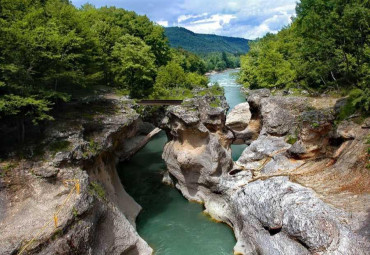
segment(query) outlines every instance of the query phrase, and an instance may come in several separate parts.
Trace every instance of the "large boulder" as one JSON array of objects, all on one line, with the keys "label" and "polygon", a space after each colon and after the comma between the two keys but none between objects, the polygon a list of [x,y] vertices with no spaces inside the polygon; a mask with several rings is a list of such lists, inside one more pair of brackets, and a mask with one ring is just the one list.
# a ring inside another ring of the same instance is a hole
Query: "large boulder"
[{"label": "large boulder", "polygon": [[186,101],[180,106],[169,107],[165,118],[162,123],[162,128],[166,130],[170,140],[165,146],[163,156],[169,172],[176,179],[176,186],[183,194],[187,199],[203,202],[210,190],[214,189],[217,185],[217,181],[219,176],[230,171],[233,165],[231,154],[230,144],[234,137],[232,133],[225,127],[226,113],[226,109],[221,107],[226,104],[224,96],[216,97],[202,96]]},{"label": "large boulder", "polygon": [[331,130],[332,132],[334,117],[331,111],[317,110],[312,110],[308,111],[304,111],[299,117],[298,124],[299,128],[297,131],[298,134],[297,137],[299,139],[292,147],[288,152],[294,157],[302,159],[307,158],[313,158],[318,156],[324,154],[329,143],[330,135]]},{"label": "large boulder", "polygon": [[258,180],[243,187],[233,194],[230,202],[237,217],[234,227],[240,231],[237,245],[233,250],[239,254],[317,254],[366,254],[369,246],[364,240],[350,230],[346,225],[340,222],[345,213],[328,205],[316,197],[314,191],[298,184],[290,182],[287,177],[274,177],[264,181]]},{"label": "large boulder", "polygon": [[271,97],[262,98],[260,102],[260,108],[261,116],[263,123],[262,133],[277,136],[283,136],[295,132],[297,127],[297,118],[301,112],[308,108],[308,102],[307,98],[299,97],[275,97],[271,96]]},{"label": "large boulder", "polygon": [[245,102],[246,103],[237,104],[239,105],[235,106],[227,116],[226,121],[226,126],[234,130],[244,130],[248,125],[251,119],[252,114],[250,110],[249,103]]},{"label": "large boulder", "polygon": [[247,101],[253,109],[254,108],[260,108],[261,103],[261,99],[270,97],[271,93],[269,89],[257,89],[255,90],[249,90],[246,92],[247,96]]}]

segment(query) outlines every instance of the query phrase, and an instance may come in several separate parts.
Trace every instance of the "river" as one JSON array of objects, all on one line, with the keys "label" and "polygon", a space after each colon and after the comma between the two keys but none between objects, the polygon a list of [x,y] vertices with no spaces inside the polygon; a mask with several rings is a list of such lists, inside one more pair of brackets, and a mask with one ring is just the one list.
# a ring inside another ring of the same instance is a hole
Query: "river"
[{"label": "river", "polygon": [[[233,247],[236,242],[233,232],[226,224],[218,223],[213,222],[210,218],[202,213],[203,209],[202,205],[188,202],[179,191],[172,187],[167,186],[161,183],[162,175],[160,173],[166,169],[165,164],[161,157],[164,145],[167,141],[166,135],[162,132],[155,137],[139,152],[128,162],[121,163],[118,167],[121,179],[126,190],[143,208],[137,219],[137,230],[140,235],[154,250],[154,255],[229,255],[233,254]],[[228,70],[228,71],[210,76],[211,83],[217,82],[225,88],[225,95],[228,102],[231,107],[246,100],[240,94],[239,86],[235,82],[235,77],[230,75],[238,71],[234,70]],[[233,155],[234,159],[238,158],[242,150],[241,146],[233,146]]]},{"label": "river", "polygon": [[[210,75],[209,77],[212,84],[217,82],[220,86],[224,88],[226,100],[230,107],[229,111],[235,107],[236,105],[246,101],[244,95],[240,91],[240,85],[236,81],[236,75],[239,70],[231,69],[226,71]],[[246,147],[246,145],[232,145],[232,156],[235,161],[239,158],[241,154]]]}]

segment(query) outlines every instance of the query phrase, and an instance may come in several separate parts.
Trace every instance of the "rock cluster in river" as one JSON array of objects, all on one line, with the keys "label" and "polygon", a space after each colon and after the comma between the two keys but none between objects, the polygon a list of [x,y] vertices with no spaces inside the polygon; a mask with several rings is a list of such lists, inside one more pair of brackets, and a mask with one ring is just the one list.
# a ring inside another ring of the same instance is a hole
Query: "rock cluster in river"
[{"label": "rock cluster in river", "polygon": [[176,186],[183,194],[187,199],[202,202],[205,198],[205,194],[210,189],[216,188],[220,176],[229,172],[233,165],[231,154],[230,145],[233,135],[225,126],[225,121],[227,105],[223,96],[218,97],[208,96],[188,100],[182,105],[169,107],[166,118],[162,122],[162,127],[166,130],[170,140],[165,146],[163,154],[163,158],[167,164],[170,174],[175,177],[177,181]]},{"label": "rock cluster in river", "polygon": [[[305,97],[294,97],[272,96],[268,90],[249,91],[246,103],[239,105],[226,116],[226,111],[224,98],[218,98],[219,107],[213,107],[214,97],[202,97],[193,99],[180,106],[170,107],[162,126],[166,131],[170,140],[165,147],[163,158],[166,162],[169,173],[175,181],[175,185],[188,199],[203,202],[208,213],[217,220],[223,221],[233,227],[238,242],[234,248],[236,254],[366,254],[370,248],[366,229],[370,227],[366,220],[369,201],[369,175],[366,165],[367,154],[365,142],[370,130],[348,121],[343,122],[338,126],[334,125],[335,106],[324,108],[318,106],[318,100]],[[249,145],[236,162],[232,162],[230,148],[231,143],[245,143]]]}]

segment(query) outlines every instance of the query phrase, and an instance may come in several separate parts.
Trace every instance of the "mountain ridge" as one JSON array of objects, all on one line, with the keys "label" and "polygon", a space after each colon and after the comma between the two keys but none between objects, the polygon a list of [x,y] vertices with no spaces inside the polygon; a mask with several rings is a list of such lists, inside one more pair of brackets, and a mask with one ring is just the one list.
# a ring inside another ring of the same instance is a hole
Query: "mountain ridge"
[{"label": "mountain ridge", "polygon": [[165,27],[165,33],[169,40],[171,47],[178,48],[180,47],[191,52],[196,53],[226,52],[234,54],[242,54],[248,52],[249,48],[248,44],[249,40],[243,38],[223,36],[212,34],[202,34],[193,32],[185,28],[181,27]]}]

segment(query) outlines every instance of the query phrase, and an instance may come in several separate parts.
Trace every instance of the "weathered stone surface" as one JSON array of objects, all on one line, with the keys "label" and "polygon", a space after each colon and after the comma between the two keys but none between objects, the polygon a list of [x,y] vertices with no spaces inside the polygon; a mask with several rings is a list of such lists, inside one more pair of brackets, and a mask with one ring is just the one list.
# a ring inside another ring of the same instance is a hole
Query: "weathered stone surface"
[{"label": "weathered stone surface", "polygon": [[244,130],[248,125],[252,116],[249,108],[249,104],[246,102],[247,103],[242,103],[235,106],[227,116],[226,121],[226,126],[235,130]]},{"label": "weathered stone surface", "polygon": [[300,97],[269,97],[261,99],[260,104],[260,109],[261,115],[263,122],[263,128],[261,132],[263,134],[267,134],[277,136],[283,136],[294,132],[297,127],[297,123],[296,118],[304,109],[308,107],[307,103],[307,99]]},{"label": "weathered stone surface", "polygon": [[293,146],[288,152],[293,156],[300,159],[316,157],[321,154],[324,154],[329,142],[330,134],[332,130],[333,125],[334,117],[329,111],[324,111],[312,110],[303,112],[299,117],[299,131],[297,131],[299,140]]},{"label": "weathered stone surface", "polygon": [[251,90],[247,91],[247,102],[254,108],[260,108],[261,104],[261,100],[270,96],[271,94],[270,90],[266,89],[259,89],[255,90]]},{"label": "weathered stone surface", "polygon": [[[118,176],[115,166],[124,150],[122,145],[137,134],[141,123],[136,112],[131,109],[130,103],[120,99],[109,99],[102,98],[85,102],[89,105],[79,105],[77,109],[68,109],[64,111],[62,116],[46,129],[44,140],[40,142],[44,147],[44,155],[40,158],[34,158],[20,161],[0,179],[0,208],[1,215],[0,220],[0,254],[17,254],[30,239],[37,237],[27,248],[26,254],[151,254],[152,250],[148,245],[137,233],[135,229],[135,220],[141,208],[125,191]],[[57,211],[61,208],[58,218],[58,229],[54,227],[53,216]],[[79,192],[76,191],[75,180],[79,183]]]},{"label": "weathered stone surface", "polygon": [[45,178],[49,178],[56,177],[59,171],[59,169],[55,167],[51,166],[47,166],[43,167],[37,167],[32,170],[33,173],[38,176]]},{"label": "weathered stone surface", "polygon": [[[365,138],[369,133],[368,129],[352,123],[341,122],[337,130],[333,130],[333,113],[325,107],[313,110],[312,106],[321,100],[307,98],[270,96],[269,91],[263,91],[249,92],[248,100],[255,120],[260,116],[262,125],[258,138],[245,129],[240,131],[232,130],[235,139],[249,144],[237,162],[233,165],[224,160],[227,155],[222,147],[222,135],[215,139],[216,130],[223,130],[222,125],[211,129],[202,124],[202,117],[197,124],[187,125],[180,119],[170,117],[166,119],[167,133],[172,135],[163,156],[176,185],[188,199],[196,200],[205,204],[205,211],[217,220],[225,222],[233,227],[237,242],[234,248],[234,254],[283,254],[366,254],[370,247],[368,239],[365,238],[368,227],[366,221],[369,197],[368,193],[370,184],[366,179],[369,174],[365,167],[366,161]],[[360,211],[355,213],[359,218],[355,220],[346,211],[354,212],[354,208]],[[310,189],[302,185],[315,188]],[[336,208],[329,204],[335,204]]]},{"label": "weathered stone surface", "polygon": [[231,198],[232,204],[238,216],[238,228],[242,230],[241,236],[237,239],[243,239],[245,246],[242,250],[242,254],[309,254],[317,252],[321,254],[366,254],[366,244],[363,239],[351,232],[349,228],[344,225],[340,222],[343,213],[329,206],[317,198],[312,190],[302,187],[301,185],[290,182],[287,177],[276,177],[263,181],[259,180],[251,183],[238,191]]},{"label": "weathered stone surface", "polygon": [[255,141],[249,146],[245,149],[237,162],[238,165],[242,166],[246,169],[252,170],[256,170],[262,167],[265,162],[267,158],[271,158],[281,153],[286,151],[292,145],[285,143],[284,138],[269,136],[262,136]]},{"label": "weathered stone surface", "polygon": [[[233,164],[231,156],[230,144],[233,138],[232,133],[225,128],[226,110],[221,107],[211,107],[210,103],[216,99],[207,96],[193,99],[181,106],[170,107],[167,114],[167,118],[162,122],[162,126],[172,139],[165,146],[163,156],[171,175],[175,177],[176,181],[176,187],[181,190],[184,196],[190,200],[203,201],[205,196],[204,192],[217,186],[215,183],[220,175],[231,170]],[[224,105],[225,97],[220,97],[215,101],[218,101],[220,106]],[[179,112],[191,112],[180,116]],[[194,117],[189,118],[189,116],[198,116]]]}]

